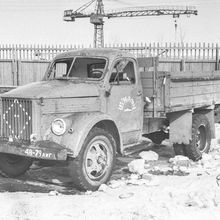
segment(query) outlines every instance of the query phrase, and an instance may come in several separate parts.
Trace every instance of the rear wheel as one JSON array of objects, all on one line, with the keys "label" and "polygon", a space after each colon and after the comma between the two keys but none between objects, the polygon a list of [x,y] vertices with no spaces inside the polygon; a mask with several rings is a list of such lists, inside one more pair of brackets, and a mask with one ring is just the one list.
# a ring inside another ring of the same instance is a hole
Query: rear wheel
[{"label": "rear wheel", "polygon": [[211,139],[211,131],[210,124],[208,119],[205,115],[201,114],[196,114],[194,115],[193,115],[192,134],[192,140],[190,144],[185,147],[185,151],[186,155],[187,156],[191,159],[196,161],[202,158],[202,153],[208,153],[210,149]]},{"label": "rear wheel", "polygon": [[75,186],[81,190],[96,190],[103,183],[107,182],[112,174],[113,166],[115,162],[115,158],[116,144],[114,139],[112,135],[106,131],[100,128],[95,128],[90,131],[87,137],[77,158],[69,163],[69,171]]},{"label": "rear wheel", "polygon": [[32,160],[28,158],[11,154],[0,153],[0,170],[3,175],[10,177],[15,177],[19,176],[23,174],[28,170],[32,163]]}]

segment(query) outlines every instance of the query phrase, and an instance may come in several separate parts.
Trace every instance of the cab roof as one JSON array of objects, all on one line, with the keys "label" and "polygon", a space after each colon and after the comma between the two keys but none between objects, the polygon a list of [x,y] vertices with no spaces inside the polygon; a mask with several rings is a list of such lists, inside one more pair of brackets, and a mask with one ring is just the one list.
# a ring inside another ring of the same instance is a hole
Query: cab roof
[{"label": "cab roof", "polygon": [[82,49],[71,51],[65,52],[60,54],[55,57],[55,59],[60,59],[64,58],[77,56],[90,57],[106,57],[110,58],[121,57],[129,57],[134,58],[134,54],[133,56],[131,53],[117,49],[114,49],[98,48],[93,49],[89,48],[84,48],[86,49]]}]

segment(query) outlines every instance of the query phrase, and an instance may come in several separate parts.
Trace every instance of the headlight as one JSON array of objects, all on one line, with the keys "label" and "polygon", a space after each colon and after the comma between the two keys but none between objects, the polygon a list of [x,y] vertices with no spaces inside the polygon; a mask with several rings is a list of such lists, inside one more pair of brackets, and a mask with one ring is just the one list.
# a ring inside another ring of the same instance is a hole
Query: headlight
[{"label": "headlight", "polygon": [[66,124],[64,120],[62,119],[58,119],[60,118],[56,119],[52,122],[52,124],[51,129],[54,134],[59,136],[64,134],[66,130]]}]

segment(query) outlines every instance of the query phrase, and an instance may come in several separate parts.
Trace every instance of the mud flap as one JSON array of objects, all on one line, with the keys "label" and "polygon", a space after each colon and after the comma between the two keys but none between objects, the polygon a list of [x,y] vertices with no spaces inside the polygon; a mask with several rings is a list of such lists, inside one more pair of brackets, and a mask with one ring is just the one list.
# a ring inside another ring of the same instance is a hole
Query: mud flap
[{"label": "mud flap", "polygon": [[183,111],[171,113],[168,116],[170,123],[170,134],[169,132],[170,137],[169,138],[172,143],[183,144],[187,145],[190,144],[190,141],[192,137],[192,111],[190,110],[186,111]]}]

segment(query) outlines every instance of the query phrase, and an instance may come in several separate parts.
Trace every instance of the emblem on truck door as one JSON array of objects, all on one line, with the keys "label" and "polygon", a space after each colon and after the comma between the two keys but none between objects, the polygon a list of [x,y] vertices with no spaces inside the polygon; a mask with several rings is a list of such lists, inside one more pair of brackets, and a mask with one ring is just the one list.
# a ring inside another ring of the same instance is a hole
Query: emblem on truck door
[{"label": "emblem on truck door", "polygon": [[129,112],[135,110],[136,108],[135,102],[134,99],[129,96],[124,96],[126,97],[121,98],[120,103],[119,101],[118,109],[125,112]]}]

